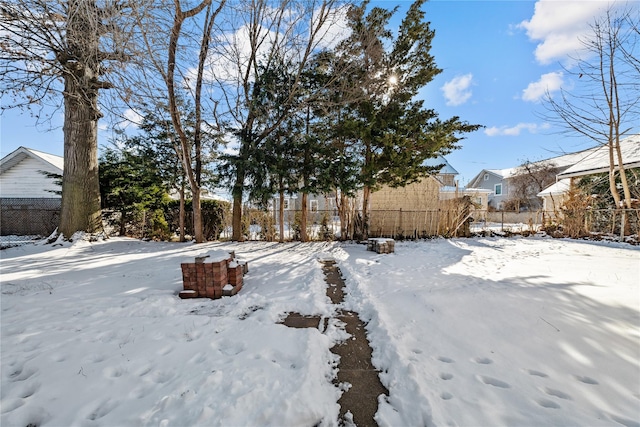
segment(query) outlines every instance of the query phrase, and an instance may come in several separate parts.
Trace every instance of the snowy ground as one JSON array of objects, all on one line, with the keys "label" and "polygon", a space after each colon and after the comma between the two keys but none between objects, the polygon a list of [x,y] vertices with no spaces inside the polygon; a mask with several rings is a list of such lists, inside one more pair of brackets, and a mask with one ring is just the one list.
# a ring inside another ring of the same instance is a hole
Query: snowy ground
[{"label": "snowy ground", "polygon": [[[640,248],[627,245],[529,237],[461,239],[396,243],[396,254],[377,255],[356,244],[211,243],[204,245],[144,242],[121,238],[92,243],[81,241],[54,246],[28,245],[1,251],[1,380],[0,425],[7,426],[290,426],[337,425],[339,389],[331,384],[338,363],[328,349],[345,334],[334,319],[323,333],[315,329],[292,329],[276,323],[290,311],[329,317],[337,310],[328,300],[318,258],[335,257],[345,278],[348,293],[344,307],[358,311],[366,321],[375,362],[391,395],[382,400],[377,418],[380,425],[399,426],[568,426],[640,426]],[[181,300],[175,295],[182,289],[180,264],[205,251],[235,250],[237,257],[249,261],[250,272],[239,295],[218,300]]]}]

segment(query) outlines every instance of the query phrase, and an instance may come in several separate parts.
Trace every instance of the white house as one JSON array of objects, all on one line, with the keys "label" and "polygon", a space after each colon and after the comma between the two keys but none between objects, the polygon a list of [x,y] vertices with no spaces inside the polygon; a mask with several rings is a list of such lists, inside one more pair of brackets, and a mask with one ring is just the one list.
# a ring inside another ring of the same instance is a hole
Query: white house
[{"label": "white house", "polygon": [[56,185],[51,178],[46,177],[42,172],[63,175],[63,158],[59,156],[42,152],[24,147],[20,147],[0,160],[0,198],[61,198],[56,192],[61,190],[60,186]]},{"label": "white house", "polygon": [[47,177],[45,173],[63,175],[63,157],[57,156],[24,147],[20,147],[0,160],[0,209],[1,235],[47,235],[54,231],[58,223],[59,214],[61,203],[60,186],[55,184],[54,179]]},{"label": "white house", "polygon": [[[544,210],[549,211],[555,211],[561,207],[570,188],[571,179],[594,174],[609,172],[610,168],[609,149],[608,145],[602,145],[585,151],[585,153],[580,160],[557,175],[557,182],[544,190],[537,195],[544,199]],[[640,134],[636,134],[620,140],[620,145],[624,169],[640,168]],[[617,165],[615,169],[620,169]]]},{"label": "white house", "polygon": [[[568,178],[608,172],[610,167],[609,154],[609,150],[608,145],[602,145],[590,150],[588,154],[569,168],[558,174],[558,179]],[[636,134],[621,140],[620,145],[624,168],[628,169],[640,167],[640,134]]]}]

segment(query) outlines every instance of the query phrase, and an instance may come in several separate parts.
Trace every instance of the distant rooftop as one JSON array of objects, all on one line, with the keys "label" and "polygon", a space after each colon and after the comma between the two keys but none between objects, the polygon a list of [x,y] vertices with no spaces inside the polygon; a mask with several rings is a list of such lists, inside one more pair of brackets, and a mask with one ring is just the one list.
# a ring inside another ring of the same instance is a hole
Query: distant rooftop
[{"label": "distant rooftop", "polygon": [[438,156],[438,157],[425,160],[422,164],[424,166],[432,166],[445,165],[437,172],[440,174],[444,174],[459,175],[458,171],[450,165],[446,159],[442,156]]},{"label": "distant rooftop", "polygon": [[[589,153],[573,165],[558,175],[561,178],[597,173],[609,172],[609,150],[607,145],[602,145],[588,151]],[[635,168],[640,167],[640,134],[636,134],[621,140],[620,143],[624,167],[628,168]]]}]

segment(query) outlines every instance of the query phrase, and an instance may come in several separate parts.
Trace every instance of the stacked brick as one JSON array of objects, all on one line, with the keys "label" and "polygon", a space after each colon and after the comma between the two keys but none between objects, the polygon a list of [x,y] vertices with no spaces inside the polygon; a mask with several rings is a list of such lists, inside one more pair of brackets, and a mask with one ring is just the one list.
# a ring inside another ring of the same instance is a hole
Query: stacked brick
[{"label": "stacked brick", "polygon": [[379,254],[386,254],[395,252],[395,242],[393,239],[379,238],[372,238],[367,240],[367,250],[375,252]]},{"label": "stacked brick", "polygon": [[194,263],[181,263],[184,290],[179,293],[180,298],[207,298],[216,299],[225,296],[235,295],[242,287],[243,279],[243,273],[248,270],[247,262],[243,263],[233,260],[233,254],[227,258],[221,260],[209,262],[205,262],[206,257],[196,257]]}]

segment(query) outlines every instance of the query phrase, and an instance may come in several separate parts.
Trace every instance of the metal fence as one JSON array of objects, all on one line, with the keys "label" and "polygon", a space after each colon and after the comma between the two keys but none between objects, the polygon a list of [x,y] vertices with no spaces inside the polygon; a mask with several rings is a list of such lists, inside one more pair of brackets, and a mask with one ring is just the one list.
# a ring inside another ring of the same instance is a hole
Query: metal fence
[{"label": "metal fence", "polygon": [[14,246],[40,238],[48,236],[58,227],[61,204],[61,199],[57,198],[0,198],[0,247]]},{"label": "metal fence", "polygon": [[[638,235],[640,231],[640,209],[612,210],[584,210],[577,212],[538,211],[524,212],[475,210],[467,214],[455,209],[411,211],[399,210],[375,210],[370,212],[368,237],[389,237],[399,239],[429,238],[439,236],[451,237],[478,234],[487,234],[534,233],[545,229],[555,235],[565,235],[569,237],[581,237],[598,234],[629,235]],[[280,236],[278,218],[270,211],[246,210],[243,219],[243,237],[248,240],[279,240]],[[308,212],[307,233],[310,240],[330,240],[339,239],[341,235],[341,221],[335,210]],[[300,236],[300,225],[301,211],[286,210],[283,217],[283,240],[298,240]],[[356,238],[358,223],[362,219],[357,214],[348,216],[348,224],[345,224],[347,239]],[[232,235],[231,216],[229,212],[225,217],[221,239],[229,239]]]}]

